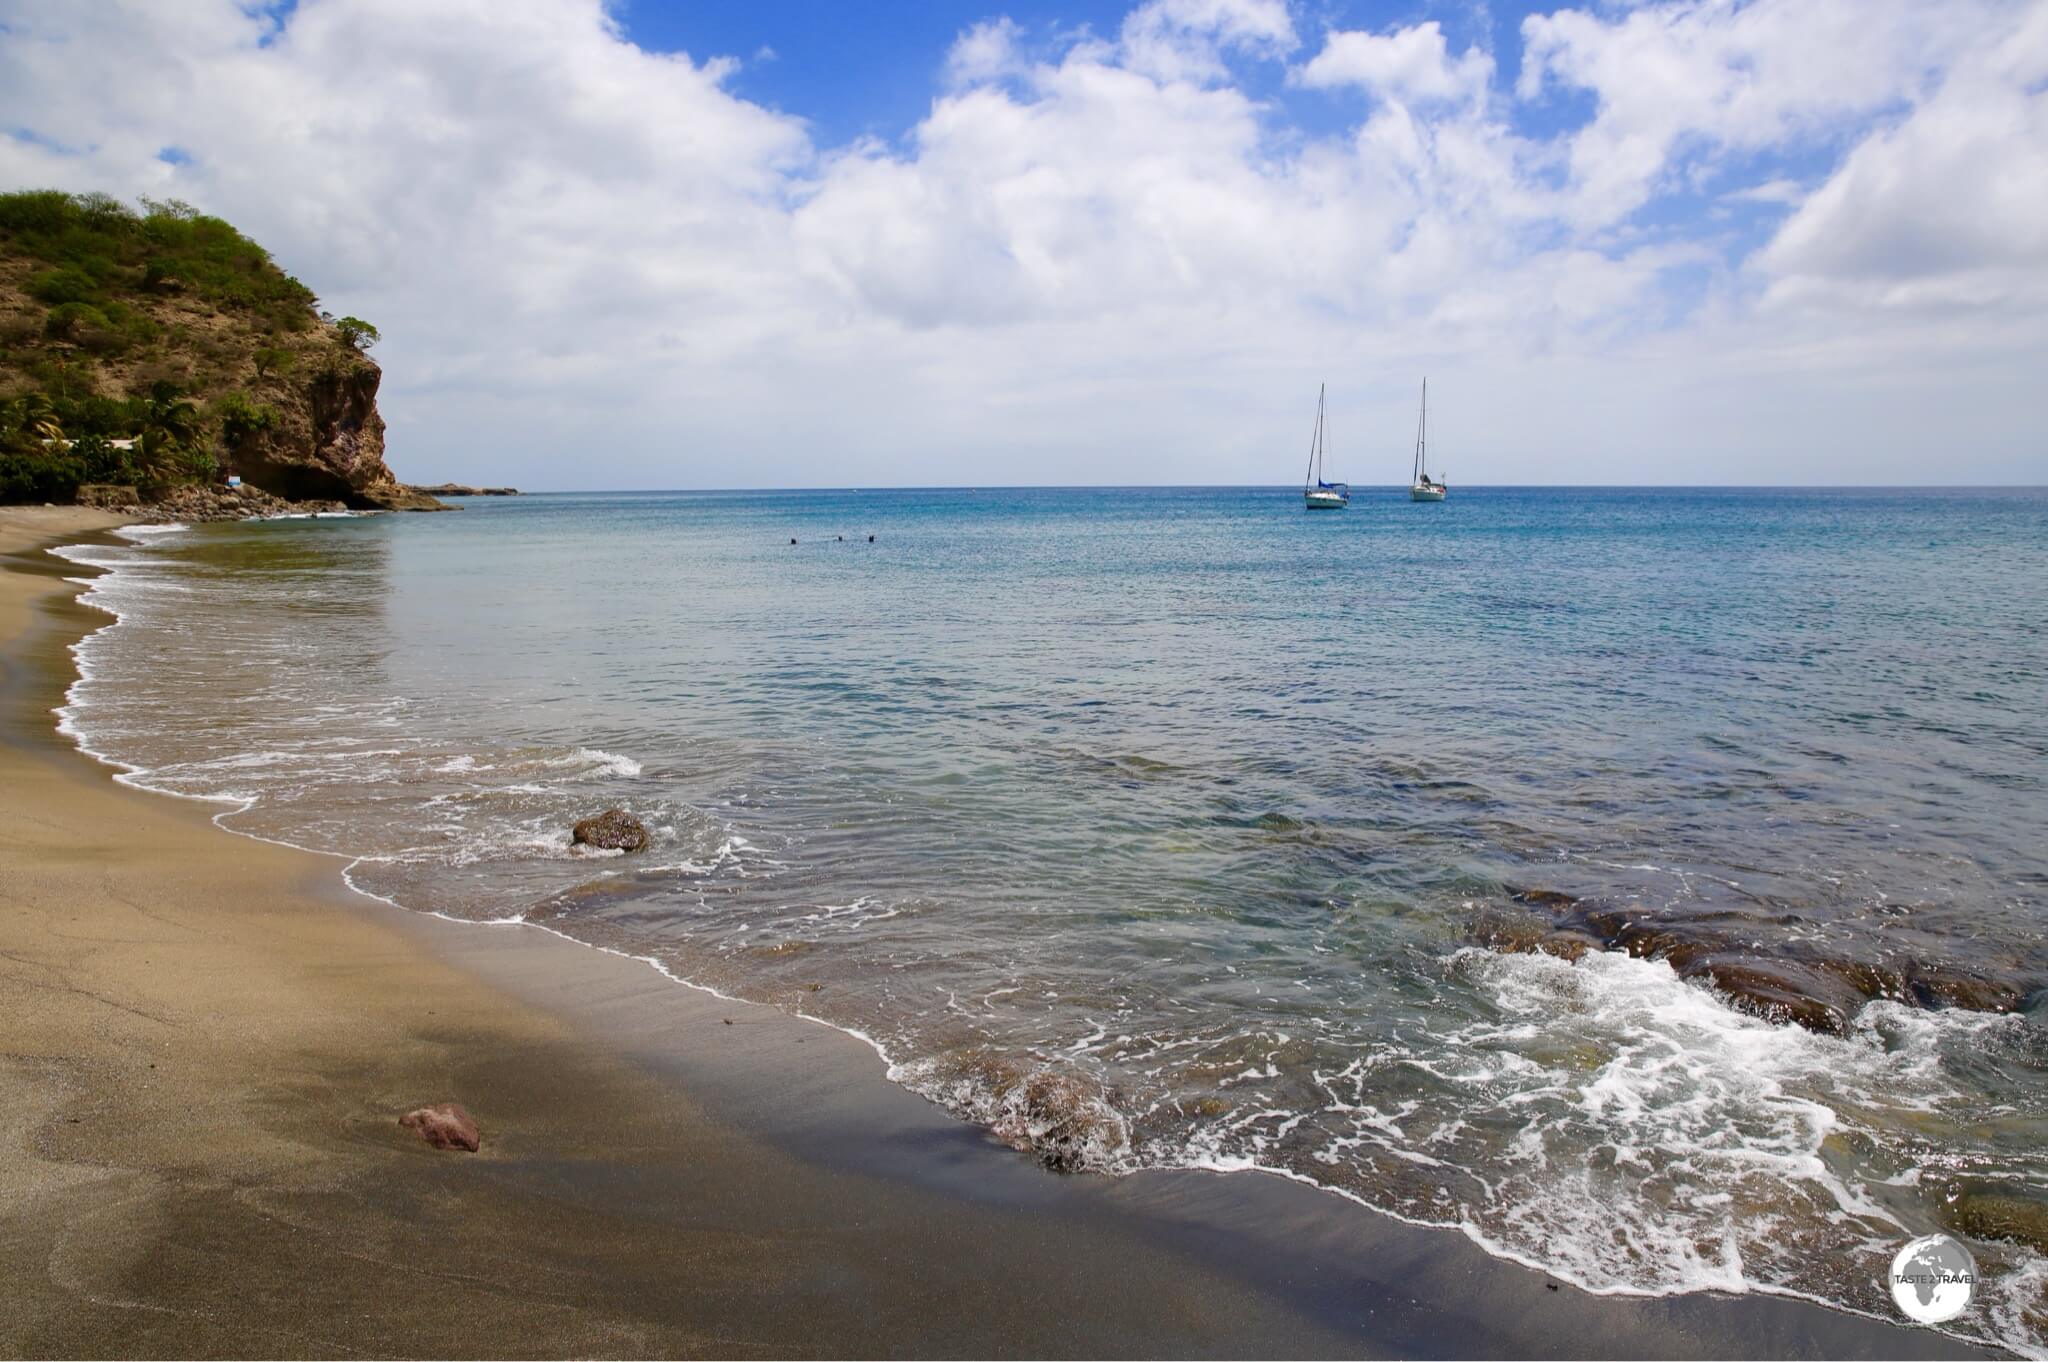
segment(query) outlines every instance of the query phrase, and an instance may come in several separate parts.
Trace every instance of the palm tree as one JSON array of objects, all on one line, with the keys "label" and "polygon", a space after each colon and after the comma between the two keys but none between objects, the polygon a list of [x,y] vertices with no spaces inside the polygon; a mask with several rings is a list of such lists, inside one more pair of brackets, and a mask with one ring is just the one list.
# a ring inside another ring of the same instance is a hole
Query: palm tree
[{"label": "palm tree", "polygon": [[203,434],[203,424],[198,407],[184,396],[178,386],[166,380],[159,380],[150,387],[139,443],[142,467],[153,478],[167,480],[178,468],[181,454],[196,447]]},{"label": "palm tree", "polygon": [[31,393],[19,397],[9,404],[4,423],[0,423],[11,434],[11,441],[26,451],[40,451],[52,445],[62,445],[64,438],[62,428],[48,397],[41,393]]}]

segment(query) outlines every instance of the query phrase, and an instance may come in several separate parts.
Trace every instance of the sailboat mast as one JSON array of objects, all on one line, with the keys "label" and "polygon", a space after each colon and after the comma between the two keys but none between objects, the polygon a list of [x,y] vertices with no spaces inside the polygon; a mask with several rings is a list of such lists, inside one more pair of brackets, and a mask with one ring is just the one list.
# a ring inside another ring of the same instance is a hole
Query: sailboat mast
[{"label": "sailboat mast", "polygon": [[1425,377],[1422,387],[1422,397],[1418,428],[1414,474],[1412,481],[1419,482],[1425,467],[1427,388],[1427,381]]},{"label": "sailboat mast", "polygon": [[1324,395],[1325,385],[1319,385],[1318,411],[1310,448],[1308,470],[1305,480],[1305,486],[1318,481],[1318,467],[1323,437],[1324,417]]}]

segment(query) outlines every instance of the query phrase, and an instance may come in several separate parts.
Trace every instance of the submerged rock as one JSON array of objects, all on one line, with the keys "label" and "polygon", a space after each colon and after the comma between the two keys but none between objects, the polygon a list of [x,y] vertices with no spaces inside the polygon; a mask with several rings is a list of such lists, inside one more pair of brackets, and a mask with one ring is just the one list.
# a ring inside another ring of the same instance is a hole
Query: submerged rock
[{"label": "submerged rock", "polygon": [[1109,1111],[1099,1094],[1072,1076],[1037,1069],[1003,1097],[1003,1113],[993,1125],[996,1134],[1015,1147],[1033,1152],[1048,1169],[1064,1172],[1079,1171],[1123,1147],[1125,1136],[1121,1122]]},{"label": "submerged rock", "polygon": [[1704,980],[1739,1008],[1773,1022],[1797,1024],[1824,1034],[1845,1035],[1866,1003],[1881,999],[1927,1009],[1952,1008],[2009,1013],[2025,1006],[2029,989],[2022,983],[1951,965],[1912,960],[1882,963],[1817,953],[1796,944],[1777,954],[1760,947],[1755,929],[1732,932],[1727,921],[1697,921],[1663,916],[1636,903],[1619,904],[1550,890],[1510,887],[1508,897],[1518,908],[1484,907],[1473,917],[1471,936],[1494,950],[1519,953],[1540,951],[1573,961],[1596,949],[1667,962],[1681,978]]},{"label": "submerged rock", "polygon": [[638,819],[621,809],[612,808],[594,817],[579,821],[572,829],[572,840],[575,844],[631,852],[645,849],[649,840],[647,829]]},{"label": "submerged rock", "polygon": [[1601,949],[1600,942],[1582,932],[1559,928],[1531,913],[1488,909],[1482,911],[1473,924],[1472,936],[1480,944],[1505,953],[1546,953],[1568,961],[1577,961],[1589,951]]},{"label": "submerged rock", "polygon": [[472,1115],[459,1103],[445,1102],[412,1110],[398,1119],[401,1126],[416,1131],[422,1139],[435,1148],[477,1152],[480,1148],[480,1132]]},{"label": "submerged rock", "polygon": [[1843,1035],[1866,999],[1845,987],[1831,982],[1826,975],[1791,962],[1755,956],[1710,956],[1678,969],[1681,978],[1704,978],[1742,1010],[1777,1023],[1791,1022],[1821,1034]]},{"label": "submerged rock", "polygon": [[1034,1155],[1048,1170],[1073,1172],[1109,1164],[1128,1147],[1129,1135],[1108,1094],[1079,1076],[1035,1067],[1028,1069],[1012,1058],[982,1051],[965,1058],[956,1071],[962,1105],[1012,1148]]},{"label": "submerged rock", "polygon": [[2029,1189],[1976,1187],[1963,1190],[1950,1205],[1945,1218],[1952,1228],[1973,1238],[2002,1240],[2022,1244],[2039,1253],[2048,1254],[2048,1204]]}]

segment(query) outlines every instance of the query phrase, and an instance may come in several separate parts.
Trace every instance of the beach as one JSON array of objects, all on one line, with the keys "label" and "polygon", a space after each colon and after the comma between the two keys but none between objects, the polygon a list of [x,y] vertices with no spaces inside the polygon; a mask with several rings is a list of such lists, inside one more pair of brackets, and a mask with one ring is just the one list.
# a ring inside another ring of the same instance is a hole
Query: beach
[{"label": "beach", "polygon": [[[73,674],[67,647],[107,618],[75,602],[77,569],[42,550],[104,534],[121,521],[100,512],[0,509],[0,633],[5,659],[0,776],[0,1083],[9,1155],[0,1165],[1,1351],[15,1355],[600,1355],[1973,1356],[1949,1338],[1780,1297],[1594,1295],[1484,1252],[1457,1231],[1408,1225],[1282,1178],[1166,1170],[1114,1177],[1056,1175],[885,1078],[872,1048],[841,1032],[681,986],[642,963],[526,927],[461,923],[402,911],[345,889],[337,859],[228,833],[209,822],[219,807],[127,789],[56,731],[52,714]],[[434,1151],[396,1122],[408,1108],[453,1099],[482,1126],[480,1154]]]}]

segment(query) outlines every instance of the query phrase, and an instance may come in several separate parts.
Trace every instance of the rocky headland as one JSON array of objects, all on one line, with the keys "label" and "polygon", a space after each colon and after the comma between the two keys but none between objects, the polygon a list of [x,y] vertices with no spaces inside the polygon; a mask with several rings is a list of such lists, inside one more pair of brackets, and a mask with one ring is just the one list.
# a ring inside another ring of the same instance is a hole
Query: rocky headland
[{"label": "rocky headland", "polygon": [[[179,203],[144,202],[140,213],[105,195],[26,191],[0,195],[0,501],[70,501],[84,488],[135,487],[140,502],[162,504],[188,487],[224,490],[237,477],[245,500],[258,493],[299,509],[336,504],[355,510],[446,510],[433,492],[401,484],[386,462],[386,425],[376,406],[382,371],[367,351],[380,339],[373,324],[324,312],[313,292],[231,225]],[[231,511],[239,504],[214,495],[187,509]]]}]

